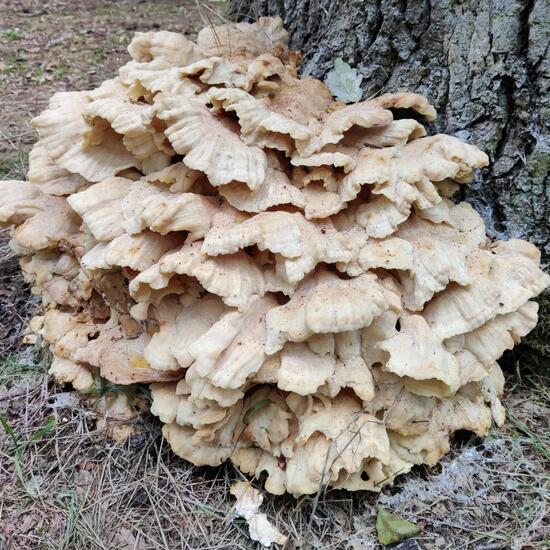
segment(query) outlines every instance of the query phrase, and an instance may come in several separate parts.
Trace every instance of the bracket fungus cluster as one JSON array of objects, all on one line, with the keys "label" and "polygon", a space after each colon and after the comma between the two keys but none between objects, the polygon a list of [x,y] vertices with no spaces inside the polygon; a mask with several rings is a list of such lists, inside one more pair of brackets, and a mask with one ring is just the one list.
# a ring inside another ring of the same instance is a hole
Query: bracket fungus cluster
[{"label": "bracket fungus cluster", "polygon": [[[150,383],[153,413],[164,423],[163,434],[177,454],[197,465],[217,465],[230,459],[245,475],[264,476],[269,493],[309,494],[325,485],[353,490],[377,490],[416,464],[435,464],[448,449],[450,436],[458,429],[485,435],[492,421],[503,423],[503,377],[496,360],[537,324],[537,305],[533,300],[550,282],[539,268],[539,250],[522,240],[490,242],[482,220],[469,204],[448,198],[489,161],[485,153],[449,135],[428,135],[422,122],[434,120],[435,112],[425,98],[412,93],[390,93],[347,106],[336,101],[321,81],[296,76],[299,55],[287,49],[289,38],[279,19],[263,18],[257,23],[203,28],[196,44],[171,31],[137,33],[128,48],[133,59],[95,90],[57,93],[46,110],[32,121],[40,137],[31,154],[28,181],[1,181],[0,223],[11,226],[11,243],[33,292],[42,297],[45,312],[31,323],[53,355],[51,374],[84,392],[101,378],[116,384]],[[122,392],[105,405],[123,418],[131,416],[129,397]]]}]

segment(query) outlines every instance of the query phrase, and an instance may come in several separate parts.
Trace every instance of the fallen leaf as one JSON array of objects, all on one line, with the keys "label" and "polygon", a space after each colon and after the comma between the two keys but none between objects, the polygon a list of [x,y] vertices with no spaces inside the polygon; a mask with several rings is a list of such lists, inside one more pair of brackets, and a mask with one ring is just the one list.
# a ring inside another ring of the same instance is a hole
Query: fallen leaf
[{"label": "fallen leaf", "polygon": [[325,82],[334,96],[339,100],[345,103],[353,103],[361,100],[363,92],[361,88],[361,84],[363,76],[358,74],[356,69],[352,68],[349,64],[345,63],[341,58],[334,59],[334,69],[328,72]]},{"label": "fallen leaf", "polygon": [[376,525],[377,534],[379,542],[385,545],[413,537],[418,534],[421,530],[417,525],[408,521],[402,519],[398,516],[389,512],[379,507],[377,516]]},{"label": "fallen leaf", "polygon": [[66,408],[73,407],[79,404],[80,398],[77,392],[63,392],[55,395],[52,402],[52,403],[48,405],[52,408]]},{"label": "fallen leaf", "polygon": [[242,517],[247,521],[249,528],[249,532],[251,539],[258,542],[264,547],[269,547],[273,544],[281,545],[285,545],[288,538],[275,528],[270,522],[265,514],[259,513],[259,509],[263,501],[263,495],[248,482],[244,481],[239,481],[230,487],[230,493],[238,500],[235,504],[235,514]]}]

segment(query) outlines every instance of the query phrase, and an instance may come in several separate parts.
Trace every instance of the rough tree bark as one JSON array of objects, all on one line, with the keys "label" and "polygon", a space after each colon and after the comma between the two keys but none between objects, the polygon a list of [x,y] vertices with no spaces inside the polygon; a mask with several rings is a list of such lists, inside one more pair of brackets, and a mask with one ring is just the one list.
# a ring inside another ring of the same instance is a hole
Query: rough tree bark
[{"label": "rough tree bark", "polygon": [[[291,47],[304,53],[302,73],[323,79],[337,56],[356,67],[363,76],[364,98],[381,91],[409,90],[428,96],[440,115],[432,130],[453,134],[478,146],[490,155],[491,163],[465,191],[465,197],[484,216],[488,233],[494,237],[518,237],[527,239],[541,248],[547,260],[550,254],[550,61],[548,56],[550,40],[550,0],[230,0],[230,13],[237,20],[251,20],[263,15],[279,15],[292,35]],[[545,322],[538,336],[540,351],[550,353],[550,344],[544,342],[549,325]],[[549,303],[548,293],[542,302]]]}]

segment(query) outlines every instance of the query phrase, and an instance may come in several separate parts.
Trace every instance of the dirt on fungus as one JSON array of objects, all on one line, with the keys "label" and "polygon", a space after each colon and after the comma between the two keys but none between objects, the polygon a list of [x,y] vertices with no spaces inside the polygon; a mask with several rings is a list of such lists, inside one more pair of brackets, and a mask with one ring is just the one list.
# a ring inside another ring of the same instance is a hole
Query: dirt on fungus
[{"label": "dirt on fungus", "polygon": [[[96,429],[93,415],[76,392],[53,385],[46,372],[49,358],[35,346],[20,345],[26,322],[39,305],[23,283],[14,254],[7,248],[7,234],[2,232],[0,252],[0,413],[0,548],[129,549],[168,548],[253,548],[243,521],[232,517],[233,500],[227,489],[239,476],[231,467],[197,468],[175,457],[161,437],[159,424],[150,414],[136,421],[141,434],[117,446]],[[289,539],[288,548],[366,549],[377,547],[375,528],[376,506],[384,507],[423,528],[416,540],[420,548],[536,549],[544,547],[550,539],[550,524],[548,513],[550,450],[550,376],[545,376],[543,360],[516,352],[507,356],[506,425],[481,442],[469,434],[456,440],[453,450],[434,469],[421,468],[378,495],[331,490],[301,499],[265,496],[263,511]],[[197,4],[193,1],[70,1],[5,0],[0,8],[0,104],[0,179],[21,178],[26,170],[26,155],[36,137],[28,121],[43,109],[54,91],[90,88],[114,72],[128,56],[125,48],[135,30],[168,29],[191,36],[211,18],[217,21],[209,8],[223,13],[224,3]],[[121,391],[120,387],[106,386],[103,391]]]}]

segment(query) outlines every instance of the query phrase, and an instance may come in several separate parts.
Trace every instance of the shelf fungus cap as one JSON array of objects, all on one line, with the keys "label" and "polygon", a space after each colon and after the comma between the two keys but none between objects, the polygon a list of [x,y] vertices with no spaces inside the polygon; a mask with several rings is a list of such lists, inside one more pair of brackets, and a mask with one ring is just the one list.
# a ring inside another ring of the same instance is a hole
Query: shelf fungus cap
[{"label": "shelf fungus cap", "polygon": [[[39,138],[30,154],[29,181],[0,181],[0,225],[9,231],[11,249],[19,258],[24,280],[42,303],[44,312],[33,320],[26,341],[40,343],[52,353],[51,375],[84,393],[108,390],[94,404],[98,426],[118,440],[136,433],[138,424],[129,422],[144,409],[143,384],[151,388],[151,411],[164,424],[163,435],[177,455],[199,466],[232,462],[242,474],[265,480],[266,492],[301,496],[333,488],[377,491],[416,464],[434,465],[450,448],[453,432],[466,429],[482,436],[504,421],[503,376],[496,361],[536,326],[538,309],[534,299],[550,285],[550,276],[540,269],[540,253],[532,244],[516,239],[494,242],[486,236],[483,220],[469,204],[452,200],[460,186],[469,184],[489,161],[487,154],[451,135],[428,135],[436,111],[425,97],[409,92],[389,93],[349,105],[335,100],[329,87],[313,77],[298,77],[300,54],[287,49],[291,39],[278,17],[251,23],[229,23],[200,30],[196,44],[181,34],[167,31],[136,33],[128,48],[132,59],[93,90],[57,93],[33,122]],[[267,546],[287,541],[260,511],[263,496],[244,481],[230,489],[238,501],[234,510],[248,522],[251,538]]]}]

